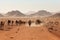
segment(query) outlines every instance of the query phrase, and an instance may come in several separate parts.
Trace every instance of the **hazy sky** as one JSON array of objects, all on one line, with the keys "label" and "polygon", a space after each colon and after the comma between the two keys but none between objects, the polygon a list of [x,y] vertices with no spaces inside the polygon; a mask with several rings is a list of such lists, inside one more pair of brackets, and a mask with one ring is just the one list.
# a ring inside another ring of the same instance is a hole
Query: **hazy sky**
[{"label": "hazy sky", "polygon": [[28,12],[29,11],[35,11],[42,10],[46,10],[54,12],[56,11],[60,11],[60,0],[0,0],[0,11],[1,13],[5,13],[12,10],[18,10],[24,13]]}]

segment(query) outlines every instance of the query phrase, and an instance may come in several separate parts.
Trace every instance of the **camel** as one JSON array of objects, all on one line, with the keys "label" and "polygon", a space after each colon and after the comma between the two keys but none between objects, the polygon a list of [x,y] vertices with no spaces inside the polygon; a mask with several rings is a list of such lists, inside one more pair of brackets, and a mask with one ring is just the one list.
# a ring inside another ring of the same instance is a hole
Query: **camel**
[{"label": "camel", "polygon": [[15,21],[12,21],[12,26],[14,22]]},{"label": "camel", "polygon": [[17,21],[15,21],[16,25],[20,25],[19,21],[15,20]]},{"label": "camel", "polygon": [[27,23],[26,22],[19,20],[18,22],[16,19],[16,25],[19,25]]},{"label": "camel", "polygon": [[29,20],[28,22],[29,26],[31,26],[31,22],[33,21]]},{"label": "camel", "polygon": [[25,21],[21,21],[22,25],[23,24],[27,23]]},{"label": "camel", "polygon": [[12,20],[8,20],[8,25],[13,26],[14,21]]},{"label": "camel", "polygon": [[8,25],[10,25],[11,21],[12,20],[8,20]]},{"label": "camel", "polygon": [[39,20],[36,20],[36,24],[38,24],[43,23]]},{"label": "camel", "polygon": [[3,28],[4,26],[4,22],[2,20],[0,23],[0,30],[1,30],[5,29]]}]

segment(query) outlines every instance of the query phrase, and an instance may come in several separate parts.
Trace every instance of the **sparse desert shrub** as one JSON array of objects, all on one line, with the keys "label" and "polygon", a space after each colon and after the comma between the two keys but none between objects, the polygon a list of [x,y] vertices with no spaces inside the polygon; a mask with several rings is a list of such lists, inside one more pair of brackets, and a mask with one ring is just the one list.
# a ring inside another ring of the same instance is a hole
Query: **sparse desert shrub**
[{"label": "sparse desert shrub", "polygon": [[50,21],[46,24],[46,27],[50,28],[48,27],[54,27],[53,23],[54,22]]},{"label": "sparse desert shrub", "polygon": [[55,24],[56,25],[58,25],[60,23],[56,21]]},{"label": "sparse desert shrub", "polygon": [[58,21],[49,21],[46,26],[48,29],[48,31],[51,31],[49,32],[53,31],[57,31],[57,30],[59,23]]},{"label": "sparse desert shrub", "polygon": [[50,32],[54,29],[52,27],[47,29],[49,30],[48,31]]}]

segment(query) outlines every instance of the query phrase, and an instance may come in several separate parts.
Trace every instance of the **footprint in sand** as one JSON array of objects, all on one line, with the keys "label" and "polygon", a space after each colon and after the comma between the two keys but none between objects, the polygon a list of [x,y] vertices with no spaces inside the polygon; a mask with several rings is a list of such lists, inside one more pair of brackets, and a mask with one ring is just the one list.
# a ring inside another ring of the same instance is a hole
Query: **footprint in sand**
[{"label": "footprint in sand", "polygon": [[19,30],[19,27],[16,32],[17,34]]},{"label": "footprint in sand", "polygon": [[12,39],[15,37],[10,37]]}]

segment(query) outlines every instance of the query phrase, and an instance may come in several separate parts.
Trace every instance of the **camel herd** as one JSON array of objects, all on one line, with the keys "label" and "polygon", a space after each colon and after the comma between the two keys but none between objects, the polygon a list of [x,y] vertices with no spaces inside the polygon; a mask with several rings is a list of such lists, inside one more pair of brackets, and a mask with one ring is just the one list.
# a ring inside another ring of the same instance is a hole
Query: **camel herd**
[{"label": "camel herd", "polygon": [[[29,20],[28,22],[20,20],[14,20],[16,21],[11,20],[7,20],[7,25],[9,26],[15,26],[13,24],[15,23],[17,26],[20,25],[28,23],[29,26],[31,26],[32,22],[32,20]],[[0,29],[4,27],[5,23],[4,21],[0,21]],[[35,24],[39,24],[43,22],[42,21],[38,19],[35,21]],[[11,24],[12,24],[13,25],[11,25]]]}]

